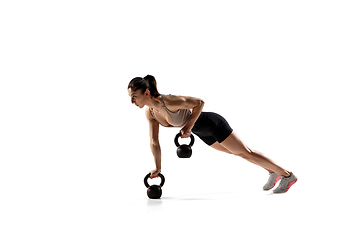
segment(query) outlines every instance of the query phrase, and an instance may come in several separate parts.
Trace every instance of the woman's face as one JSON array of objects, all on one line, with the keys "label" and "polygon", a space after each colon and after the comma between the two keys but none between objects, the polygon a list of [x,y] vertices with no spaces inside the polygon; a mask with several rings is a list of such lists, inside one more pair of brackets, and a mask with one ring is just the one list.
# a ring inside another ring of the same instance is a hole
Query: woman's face
[{"label": "woman's face", "polygon": [[129,88],[128,91],[129,95],[131,98],[131,103],[135,104],[137,107],[142,108],[144,107],[148,99],[148,97],[150,94],[149,90],[146,90],[144,94],[141,94],[141,90],[133,91]]}]

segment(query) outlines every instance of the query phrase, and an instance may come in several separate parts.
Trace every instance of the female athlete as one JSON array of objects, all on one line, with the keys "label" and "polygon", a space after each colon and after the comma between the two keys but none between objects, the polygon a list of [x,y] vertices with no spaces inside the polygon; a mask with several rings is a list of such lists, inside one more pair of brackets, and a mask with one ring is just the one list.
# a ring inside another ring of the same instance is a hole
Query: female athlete
[{"label": "female athlete", "polygon": [[128,86],[128,93],[131,98],[131,102],[140,108],[146,107],[145,114],[149,123],[150,143],[151,150],[154,156],[155,164],[156,168],[150,172],[151,174],[150,178],[156,177],[161,171],[161,150],[158,136],[160,124],[165,127],[179,127],[182,138],[190,137],[191,132],[196,135],[208,145],[214,149],[241,157],[263,168],[269,172],[269,177],[268,181],[263,187],[264,190],[271,190],[280,179],[280,185],[272,192],[277,193],[285,193],[297,181],[297,177],[293,173],[286,170],[275,163],[271,160],[260,153],[250,149],[243,143],[224,118],[218,114],[211,112],[203,112],[204,101],[198,98],[192,97],[168,95],[162,95],[158,93],[156,79],[151,74],[143,78],[137,77],[131,80]]}]

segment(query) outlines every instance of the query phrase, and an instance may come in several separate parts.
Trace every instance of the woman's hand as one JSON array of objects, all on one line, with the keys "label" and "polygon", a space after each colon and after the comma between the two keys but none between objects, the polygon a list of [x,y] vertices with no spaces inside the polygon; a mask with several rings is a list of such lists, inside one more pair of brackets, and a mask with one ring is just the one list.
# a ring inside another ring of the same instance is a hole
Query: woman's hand
[{"label": "woman's hand", "polygon": [[150,174],[151,172],[150,179],[151,179],[159,177],[158,174],[162,171],[160,170],[156,169],[149,172]]},{"label": "woman's hand", "polygon": [[190,137],[191,133],[191,131],[192,127],[188,127],[186,124],[180,131],[181,135],[181,138],[186,138]]}]

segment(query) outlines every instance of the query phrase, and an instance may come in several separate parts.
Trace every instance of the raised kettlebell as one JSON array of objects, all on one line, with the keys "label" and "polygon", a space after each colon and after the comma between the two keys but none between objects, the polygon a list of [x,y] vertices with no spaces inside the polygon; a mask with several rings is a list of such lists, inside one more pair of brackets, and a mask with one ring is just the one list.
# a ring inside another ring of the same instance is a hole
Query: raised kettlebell
[{"label": "raised kettlebell", "polygon": [[150,173],[145,176],[144,181],[145,186],[149,189],[147,189],[147,194],[150,199],[159,199],[161,197],[162,193],[162,189],[161,189],[165,182],[165,177],[160,173],[157,175],[161,178],[161,182],[160,185],[151,185],[151,187],[148,183],[148,178],[149,178],[151,174]]},{"label": "raised kettlebell", "polygon": [[179,158],[190,158],[192,154],[192,150],[191,147],[193,146],[195,139],[193,135],[192,134],[190,135],[191,141],[189,145],[184,144],[182,145],[179,144],[178,139],[181,135],[181,133],[178,133],[175,137],[174,141],[176,146],[178,147],[177,150],[177,154]]}]

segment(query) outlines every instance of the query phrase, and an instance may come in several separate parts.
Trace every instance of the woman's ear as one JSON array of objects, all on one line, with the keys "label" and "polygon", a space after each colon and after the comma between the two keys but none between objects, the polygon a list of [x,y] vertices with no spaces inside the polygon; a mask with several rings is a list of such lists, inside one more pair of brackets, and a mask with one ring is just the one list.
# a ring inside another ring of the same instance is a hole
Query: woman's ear
[{"label": "woman's ear", "polygon": [[146,97],[150,96],[150,92],[149,89],[146,89],[145,94]]}]

